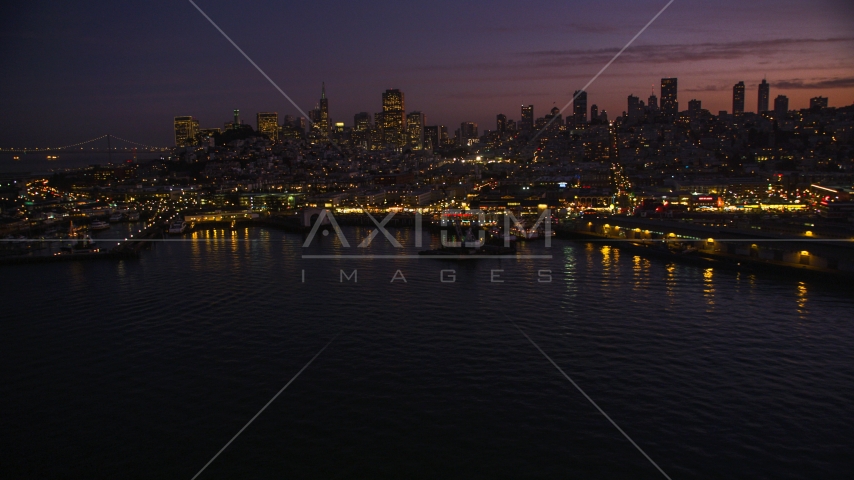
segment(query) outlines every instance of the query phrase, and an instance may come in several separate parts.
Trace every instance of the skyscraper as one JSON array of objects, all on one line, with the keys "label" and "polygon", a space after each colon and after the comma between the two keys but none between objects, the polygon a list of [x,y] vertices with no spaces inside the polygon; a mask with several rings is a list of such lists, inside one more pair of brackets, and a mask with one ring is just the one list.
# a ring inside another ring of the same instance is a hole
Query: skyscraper
[{"label": "skyscraper", "polygon": [[648,98],[648,107],[651,112],[657,112],[659,108],[658,99],[658,97],[654,94],[654,90]]},{"label": "skyscraper", "polygon": [[520,124],[521,130],[525,132],[529,132],[533,130],[534,122],[534,112],[533,105],[524,106],[524,104],[521,108],[521,119]]},{"label": "skyscraper", "polygon": [[632,95],[628,95],[627,114],[629,121],[637,121],[642,117],[643,113],[642,109],[640,105],[640,101],[639,97]]},{"label": "skyscraper", "polygon": [[662,78],[661,83],[661,110],[664,115],[672,119],[678,115],[679,111],[677,93],[677,78]]},{"label": "skyscraper", "polygon": [[424,147],[424,137],[425,115],[421,112],[417,111],[415,112],[410,112],[407,116],[407,131],[408,143],[412,150],[422,150]]},{"label": "skyscraper", "polygon": [[828,98],[819,96],[820,97],[815,97],[810,99],[810,109],[814,109],[827,108],[828,106]]},{"label": "skyscraper", "polygon": [[439,130],[438,126],[424,126],[424,138],[425,148],[434,150],[439,147]]},{"label": "skyscraper", "polygon": [[175,143],[177,147],[182,147],[194,145],[196,144],[196,136],[199,126],[198,122],[193,116],[176,116],[174,119],[174,123]]},{"label": "skyscraper", "polygon": [[767,83],[766,79],[763,79],[761,84],[759,84],[758,91],[758,113],[760,114],[769,110],[770,88],[770,84]]},{"label": "skyscraper", "polygon": [[382,96],[382,116],[383,142],[388,145],[396,148],[400,148],[406,143],[405,128],[406,126],[404,93],[397,89],[387,89]]},{"label": "skyscraper", "polygon": [[278,114],[275,112],[258,112],[256,116],[257,131],[268,136],[270,139],[274,141],[278,140],[279,127],[278,122]]},{"label": "skyscraper", "polygon": [[361,112],[354,115],[354,131],[366,131],[370,130],[371,126],[371,115],[367,112]]},{"label": "skyscraper", "polygon": [[783,95],[779,95],[775,98],[774,105],[774,110],[776,115],[780,117],[784,116],[788,113],[789,107],[789,100],[787,96]]},{"label": "skyscraper", "polygon": [[591,122],[597,122],[599,119],[599,112],[598,105],[594,104],[591,106],[590,113],[590,118]]},{"label": "skyscraper", "polygon": [[322,139],[328,139],[330,128],[328,108],[328,100],[325,93],[325,81],[322,84],[322,92],[319,104],[319,116],[317,122],[317,129],[319,133],[319,137]]},{"label": "skyscraper", "polygon": [[576,125],[581,125],[587,123],[587,91],[580,90],[573,93],[574,100],[573,103],[573,120]]},{"label": "skyscraper", "polygon": [[497,132],[502,133],[506,132],[507,117],[503,114],[498,114],[496,118],[496,128]]},{"label": "skyscraper", "polygon": [[745,105],[745,85],[743,81],[741,81],[734,85],[733,90],[733,114],[743,114]]},{"label": "skyscraper", "polygon": [[471,122],[462,122],[459,131],[459,135],[458,144],[461,146],[468,146],[474,143],[478,143],[478,127],[477,123]]}]

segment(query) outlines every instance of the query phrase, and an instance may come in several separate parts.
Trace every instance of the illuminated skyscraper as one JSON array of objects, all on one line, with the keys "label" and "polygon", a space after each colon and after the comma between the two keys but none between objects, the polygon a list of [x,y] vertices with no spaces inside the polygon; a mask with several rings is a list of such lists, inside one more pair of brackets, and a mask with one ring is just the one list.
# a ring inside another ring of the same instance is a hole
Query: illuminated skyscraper
[{"label": "illuminated skyscraper", "polygon": [[259,132],[268,135],[269,138],[274,141],[278,140],[279,127],[278,122],[278,114],[275,112],[263,112],[256,114],[257,130]]},{"label": "illuminated skyscraper", "polygon": [[744,113],[745,99],[745,85],[743,81],[741,81],[734,85],[733,90],[733,114],[740,114]]},{"label": "illuminated skyscraper", "polygon": [[404,95],[399,89],[388,89],[383,93],[382,98],[383,107],[382,114],[382,126],[384,139],[383,142],[388,145],[397,148],[401,148],[407,142],[406,134],[405,103]]},{"label": "illuminated skyscraper", "polygon": [[575,125],[581,125],[587,123],[587,92],[582,90],[578,91],[575,91],[573,95],[573,120]]},{"label": "illuminated skyscraper", "polygon": [[319,104],[319,115],[317,121],[317,130],[321,139],[328,139],[330,128],[328,106],[328,100],[325,93],[325,81],[322,84],[322,92]]},{"label": "illuminated skyscraper", "polygon": [[775,99],[774,104],[774,111],[777,116],[784,116],[788,113],[789,107],[789,100],[787,96],[782,95],[778,95]]},{"label": "illuminated skyscraper", "polygon": [[758,91],[758,113],[760,114],[769,110],[770,86],[764,78],[761,84],[759,84]]},{"label": "illuminated skyscraper", "polygon": [[424,135],[425,115],[421,112],[415,111],[417,112],[410,112],[407,116],[406,128],[407,130],[408,143],[412,150],[422,150],[424,147]]},{"label": "illuminated skyscraper", "polygon": [[449,139],[447,127],[441,124],[438,128],[439,136],[439,140],[440,144],[446,145],[450,143],[450,139]]},{"label": "illuminated skyscraper", "polygon": [[599,110],[598,105],[594,104],[591,107],[590,112],[590,116],[591,122],[595,122],[599,120]]},{"label": "illuminated skyscraper", "polygon": [[502,114],[498,114],[496,118],[496,128],[497,132],[501,133],[505,133],[507,124],[507,119],[506,115]]},{"label": "illuminated skyscraper", "polygon": [[478,134],[478,127],[477,123],[471,122],[462,122],[459,130],[458,131],[459,134],[458,143],[461,146],[469,146],[478,142],[479,135]]},{"label": "illuminated skyscraper", "polygon": [[361,112],[354,115],[354,131],[367,131],[371,129],[371,115],[367,112]]},{"label": "illuminated skyscraper", "polygon": [[672,119],[676,117],[679,112],[677,92],[677,78],[662,78],[661,83],[661,113]]},{"label": "illuminated skyscraper", "polygon": [[524,104],[521,108],[521,116],[520,127],[523,132],[529,132],[533,130],[534,124],[534,109],[533,105],[524,106]]},{"label": "illuminated skyscraper", "polygon": [[175,143],[177,147],[182,147],[194,145],[196,144],[196,135],[199,129],[199,123],[193,116],[175,116],[174,121]]}]

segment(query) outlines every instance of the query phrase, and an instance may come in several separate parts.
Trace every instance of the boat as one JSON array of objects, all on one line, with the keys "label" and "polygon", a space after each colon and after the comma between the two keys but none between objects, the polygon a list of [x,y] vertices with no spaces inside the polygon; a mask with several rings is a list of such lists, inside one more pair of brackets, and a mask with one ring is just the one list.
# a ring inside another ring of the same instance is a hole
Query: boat
[{"label": "boat", "polygon": [[123,220],[123,214],[118,212],[112,214],[109,218],[109,222],[111,223],[115,223],[120,222]]},{"label": "boat", "polygon": [[139,221],[140,217],[140,213],[137,211],[129,211],[127,214],[127,219],[132,222]]},{"label": "boat", "polygon": [[90,229],[93,230],[102,230],[109,229],[110,227],[109,223],[105,222],[101,220],[96,220],[90,224]]},{"label": "boat", "polygon": [[171,234],[180,234],[185,232],[187,228],[187,223],[182,220],[176,220],[169,226],[168,233]]},{"label": "boat", "polygon": [[60,247],[60,251],[54,255],[78,255],[99,253],[100,249],[90,237],[86,236],[85,238],[79,240],[77,243]]}]

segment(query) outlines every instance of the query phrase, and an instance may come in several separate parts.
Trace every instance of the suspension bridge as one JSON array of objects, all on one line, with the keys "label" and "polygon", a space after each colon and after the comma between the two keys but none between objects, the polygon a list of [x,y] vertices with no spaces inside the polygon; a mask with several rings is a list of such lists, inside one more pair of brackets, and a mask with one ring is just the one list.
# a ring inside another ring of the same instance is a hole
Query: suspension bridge
[{"label": "suspension bridge", "polygon": [[[53,147],[0,148],[0,153],[20,153],[24,154],[37,153],[82,153],[105,152],[148,151],[155,152],[168,151],[171,147],[155,146],[129,140],[110,134],[105,134],[98,137],[80,142],[68,145]],[[113,142],[117,142],[116,146]]]}]

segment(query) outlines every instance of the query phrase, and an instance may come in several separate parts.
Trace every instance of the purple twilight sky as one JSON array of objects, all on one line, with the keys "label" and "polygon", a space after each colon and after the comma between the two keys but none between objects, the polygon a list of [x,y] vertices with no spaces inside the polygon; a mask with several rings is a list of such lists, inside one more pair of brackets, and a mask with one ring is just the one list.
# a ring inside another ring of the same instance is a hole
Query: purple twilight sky
[{"label": "purple twilight sky", "polygon": [[[382,90],[397,87],[405,92],[407,110],[422,110],[429,124],[446,124],[451,132],[462,121],[475,121],[483,128],[494,128],[496,113],[518,120],[520,104],[534,103],[536,117],[569,101],[574,90],[580,88],[666,4],[667,0],[404,2],[298,2],[197,0],[197,4],[305,111],[314,107],[325,80],[332,119],[351,126],[354,112],[379,112]],[[254,125],[257,111],[276,111],[281,115],[299,113],[185,0],[155,0],[128,3],[97,0],[86,2],[32,1],[7,6],[2,19],[0,54],[2,61],[0,147],[64,145],[109,133],[148,144],[172,145],[172,116],[195,115],[204,127],[220,127],[238,107],[244,120]],[[731,110],[731,86],[742,79],[748,86],[747,107],[756,111],[756,85],[764,76],[772,84],[771,97],[789,95],[791,108],[807,107],[810,96],[829,96],[831,107],[854,104],[854,3],[849,0],[678,0],[588,89],[589,104],[596,104],[613,118],[626,109],[626,97],[631,93],[645,99],[664,76],[678,76],[680,109],[695,97],[710,111]]]}]

